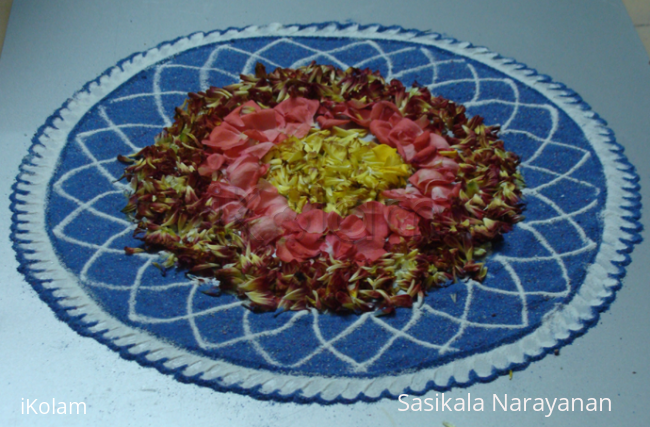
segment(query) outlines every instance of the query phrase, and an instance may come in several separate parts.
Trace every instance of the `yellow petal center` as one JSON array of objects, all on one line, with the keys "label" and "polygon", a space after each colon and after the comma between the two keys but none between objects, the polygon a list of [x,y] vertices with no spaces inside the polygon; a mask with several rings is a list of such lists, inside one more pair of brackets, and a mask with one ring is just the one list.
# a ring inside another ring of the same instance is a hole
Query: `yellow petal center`
[{"label": "yellow petal center", "polygon": [[283,195],[288,199],[289,206],[299,213],[307,203],[323,205],[326,212],[334,211],[343,216],[348,215],[351,209],[365,202],[383,200],[381,193],[385,190],[405,187],[407,178],[413,174],[413,168],[404,162],[397,150],[387,145],[364,140],[368,131],[361,129],[346,130],[336,127],[326,130],[312,130],[309,135],[300,140],[291,136],[272,149],[262,161],[271,165],[265,178]]}]

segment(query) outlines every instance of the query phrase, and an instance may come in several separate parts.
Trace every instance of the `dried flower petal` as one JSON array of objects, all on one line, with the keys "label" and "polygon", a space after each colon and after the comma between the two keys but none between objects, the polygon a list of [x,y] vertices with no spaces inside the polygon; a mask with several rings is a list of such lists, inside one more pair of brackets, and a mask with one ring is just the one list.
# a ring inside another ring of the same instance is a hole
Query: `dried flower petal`
[{"label": "dried flower petal", "polygon": [[481,117],[466,118],[464,107],[433,95],[424,87],[406,89],[398,80],[387,84],[378,73],[353,68],[343,71],[330,66],[313,64],[295,69],[277,69],[270,74],[258,63],[254,75],[245,75],[239,83],[190,95],[183,107],[176,110],[175,122],[156,139],[155,144],[119,160],[127,164],[124,175],[134,190],[123,210],[137,220],[135,236],[143,241],[143,248],[124,248],[127,254],[163,249],[171,254],[162,265],[166,268],[175,264],[221,281],[216,293],[227,291],[246,299],[252,310],[304,310],[312,307],[333,312],[358,312],[374,310],[386,315],[401,307],[409,307],[414,299],[448,280],[469,277],[481,281],[488,272],[479,259],[486,255],[489,242],[509,230],[522,219],[521,192],[523,181],[517,170],[518,156],[505,150],[495,127],[485,126]]}]

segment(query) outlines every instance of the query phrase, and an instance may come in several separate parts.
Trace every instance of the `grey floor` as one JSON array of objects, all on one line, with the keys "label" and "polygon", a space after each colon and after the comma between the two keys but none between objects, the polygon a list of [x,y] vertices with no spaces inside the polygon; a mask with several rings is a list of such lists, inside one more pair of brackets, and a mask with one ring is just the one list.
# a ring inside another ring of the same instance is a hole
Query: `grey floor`
[{"label": "grey floor", "polygon": [[[572,88],[607,121],[640,173],[644,200],[650,200],[649,139],[646,124],[650,111],[650,70],[648,56],[622,3],[618,1],[565,0],[478,1],[356,1],[333,0],[328,2],[286,1],[281,4],[256,0],[218,4],[204,1],[144,0],[82,1],[14,0],[0,63],[0,194],[0,251],[3,261],[0,268],[0,364],[0,420],[4,426],[103,426],[126,425],[142,426],[209,425],[245,426],[416,425],[439,426],[446,420],[458,427],[522,425],[577,426],[645,425],[649,421],[650,373],[648,369],[650,306],[650,242],[638,246],[617,299],[592,330],[561,351],[560,357],[546,357],[513,376],[451,392],[453,398],[470,394],[490,402],[493,394],[527,397],[607,397],[613,401],[611,413],[554,412],[550,418],[534,412],[518,413],[491,410],[491,405],[483,412],[398,412],[399,402],[387,399],[371,404],[321,406],[270,403],[184,384],[123,359],[96,341],[81,337],[59,321],[16,271],[17,265],[9,241],[9,190],[32,136],[45,119],[86,82],[128,55],[192,32],[275,22],[304,23],[334,20],[393,25],[445,33],[514,58]],[[21,416],[21,399],[31,399],[87,402],[87,416]]]}]

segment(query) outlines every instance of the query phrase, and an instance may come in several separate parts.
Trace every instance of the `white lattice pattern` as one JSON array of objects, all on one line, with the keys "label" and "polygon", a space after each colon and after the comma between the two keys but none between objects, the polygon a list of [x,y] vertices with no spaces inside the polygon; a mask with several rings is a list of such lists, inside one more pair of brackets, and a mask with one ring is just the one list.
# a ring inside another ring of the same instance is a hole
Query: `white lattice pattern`
[{"label": "white lattice pattern", "polygon": [[[104,107],[100,106],[98,112],[104,123],[103,127],[77,134],[74,141],[87,157],[88,162],[65,173],[53,185],[53,192],[76,204],[76,208],[53,228],[54,235],[65,242],[92,249],[93,253],[81,270],[80,279],[86,286],[129,293],[128,318],[136,324],[187,323],[199,347],[207,350],[222,349],[243,342],[247,342],[268,365],[299,368],[324,352],[347,364],[351,372],[366,372],[399,339],[443,354],[459,350],[456,345],[468,327],[485,328],[519,329],[529,327],[528,297],[534,294],[556,299],[566,297],[573,288],[564,259],[577,253],[595,250],[596,244],[573,218],[596,208],[599,189],[589,182],[575,178],[574,173],[590,158],[591,152],[554,140],[559,122],[558,111],[554,106],[521,102],[517,84],[510,79],[481,78],[473,65],[461,59],[437,60],[432,49],[410,47],[386,53],[375,41],[352,41],[342,47],[327,51],[317,50],[295,39],[284,38],[274,40],[255,52],[248,52],[226,44],[216,46],[201,67],[168,62],[157,65],[150,91],[111,99],[111,107],[139,98],[153,97],[159,116],[158,122],[115,124]],[[422,82],[434,93],[444,87],[460,84],[473,84],[473,98],[465,104],[471,112],[479,112],[481,107],[498,104],[511,109],[510,117],[502,125],[501,136],[507,140],[509,135],[522,135],[538,144],[536,150],[520,165],[524,176],[530,171],[547,176],[548,180],[538,186],[526,189],[524,193],[527,199],[536,199],[552,214],[545,219],[525,221],[517,226],[520,232],[530,232],[539,247],[531,257],[515,257],[496,254],[491,260],[506,270],[515,287],[510,290],[492,286],[489,279],[482,283],[467,281],[461,284],[465,287],[462,314],[454,314],[436,309],[426,301],[419,301],[412,310],[408,321],[396,328],[387,320],[369,313],[363,314],[336,335],[326,338],[320,329],[323,315],[315,311],[283,314],[284,322],[280,327],[259,332],[251,323],[251,312],[242,308],[242,302],[214,298],[214,307],[195,311],[200,282],[190,280],[158,286],[142,285],[144,274],[160,274],[152,265],[157,260],[157,255],[137,254],[140,266],[131,284],[117,284],[95,278],[90,273],[105,254],[123,254],[122,249],[111,247],[116,240],[133,232],[134,226],[119,212],[109,214],[96,208],[96,203],[106,197],[127,192],[127,186],[106,167],[116,159],[98,160],[88,139],[103,132],[135,151],[153,141],[132,141],[124,130],[132,128],[160,129],[172,122],[162,102],[165,97],[186,94],[181,90],[166,91],[161,89],[166,70],[181,68],[194,71],[200,88],[205,90],[211,83],[210,77],[214,72],[237,82],[238,74],[219,68],[221,54],[233,51],[249,58],[240,73],[252,73],[257,60],[276,66],[287,66],[276,59],[265,56],[270,49],[286,43],[310,53],[289,66],[294,67],[307,64],[314,60],[344,68],[349,66],[360,67],[381,60],[388,71],[387,80],[403,77],[415,72],[430,72],[430,81]],[[290,364],[284,364],[265,348],[262,339],[288,333],[300,322],[308,322],[318,345],[305,356]],[[476,291],[520,299],[521,307],[517,322],[505,324],[484,323],[470,320]],[[138,304],[143,292],[164,292],[174,288],[189,288],[184,314],[173,317],[156,317],[138,312]],[[552,261],[559,269],[565,288],[553,292],[527,290],[516,269],[520,263]],[[373,324],[380,327],[389,337],[373,356],[361,361],[336,346],[356,331]],[[240,312],[243,332],[240,336],[217,342],[209,341],[196,320],[208,315],[229,310]],[[98,221],[109,221],[121,229],[100,244],[71,237],[68,227],[82,214],[90,215]],[[112,189],[85,201],[65,190],[65,183],[91,168],[106,179]],[[567,181],[584,189],[591,200],[578,210],[568,212],[542,191]],[[439,318],[455,323],[456,333],[442,343],[417,337],[410,332],[423,318]],[[540,227],[560,222],[568,223],[579,236],[580,246],[564,252],[555,249]],[[579,159],[568,171],[556,171],[549,167],[538,166],[535,162],[550,146],[575,152]],[[520,113],[532,110],[539,112],[538,117],[550,121],[548,134],[539,135],[512,127]],[[428,60],[428,64],[396,71],[392,57],[406,53],[421,54]],[[511,89],[512,100],[485,99],[482,89],[485,83],[501,82]],[[353,63],[344,63],[338,54],[360,47],[370,48],[376,53]],[[449,65],[466,67],[471,78],[440,80],[441,69]]]}]

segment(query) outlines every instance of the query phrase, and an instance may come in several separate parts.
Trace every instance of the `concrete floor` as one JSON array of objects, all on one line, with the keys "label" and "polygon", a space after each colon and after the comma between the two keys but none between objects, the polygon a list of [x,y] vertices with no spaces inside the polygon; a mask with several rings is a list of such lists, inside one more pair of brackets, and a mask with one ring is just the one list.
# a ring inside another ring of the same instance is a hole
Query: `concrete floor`
[{"label": "concrete floor", "polygon": [[[622,0],[631,18],[637,32],[647,51],[650,57],[650,0]],[[0,0],[0,55],[1,55],[3,43],[13,0]]]}]

